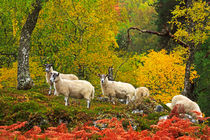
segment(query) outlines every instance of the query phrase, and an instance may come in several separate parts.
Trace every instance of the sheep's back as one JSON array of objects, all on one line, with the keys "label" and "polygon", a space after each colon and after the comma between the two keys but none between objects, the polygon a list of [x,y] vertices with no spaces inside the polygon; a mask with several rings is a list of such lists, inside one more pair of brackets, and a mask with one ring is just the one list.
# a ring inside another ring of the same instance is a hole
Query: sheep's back
[{"label": "sheep's back", "polygon": [[148,88],[144,87],[140,87],[136,89],[136,99],[138,99],[144,97],[148,97],[149,96],[149,92]]},{"label": "sheep's back", "polygon": [[81,93],[91,93],[93,89],[93,87],[91,83],[87,81],[83,80],[65,80],[68,81],[70,86],[71,92],[75,93],[73,92],[78,93],[78,92]]},{"label": "sheep's back", "polygon": [[194,117],[197,116],[196,114],[191,111],[196,111],[201,113],[201,111],[197,103],[195,102],[194,102],[188,98],[182,95],[177,95],[173,97],[171,105],[172,109],[176,104],[182,104],[184,106],[185,112],[193,115]]},{"label": "sheep's back", "polygon": [[120,93],[125,94],[133,94],[134,96],[135,92],[135,89],[132,85],[128,83],[118,82],[113,82],[113,86],[116,92],[120,94]]},{"label": "sheep's back", "polygon": [[60,74],[60,76],[62,79],[73,80],[78,80],[78,77],[76,75],[72,74]]}]

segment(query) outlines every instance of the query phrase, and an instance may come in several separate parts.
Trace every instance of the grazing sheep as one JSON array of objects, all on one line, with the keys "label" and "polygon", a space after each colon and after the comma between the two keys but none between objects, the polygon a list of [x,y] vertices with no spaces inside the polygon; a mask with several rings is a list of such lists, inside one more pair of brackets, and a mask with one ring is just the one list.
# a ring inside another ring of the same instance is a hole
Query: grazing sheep
[{"label": "grazing sheep", "polygon": [[132,99],[135,94],[135,89],[131,84],[127,83],[113,81],[109,81],[108,79],[108,75],[100,74],[97,75],[99,76],[101,81],[100,81],[102,92],[103,95],[108,96],[111,101],[115,104],[114,100],[113,102],[114,97],[121,99],[126,99],[126,104],[128,104]]},{"label": "grazing sheep", "polygon": [[[49,93],[48,93],[50,96],[53,84],[50,80],[50,77],[52,72],[57,72],[53,70],[52,64],[45,64],[46,78],[47,83],[50,85]],[[78,80],[78,77],[76,75],[72,74],[60,74],[61,78],[65,79],[74,80]],[[55,92],[54,90],[54,95],[58,94],[56,93],[56,89],[54,85]]]},{"label": "grazing sheep", "polygon": [[149,92],[148,88],[144,87],[139,87],[136,89],[135,96],[135,100],[138,101],[142,99],[142,98],[149,97]]},{"label": "grazing sheep", "polygon": [[94,97],[94,95],[95,91],[93,86],[88,81],[82,80],[72,80],[62,79],[60,74],[57,72],[53,72],[50,79],[51,82],[54,82],[57,92],[57,94],[63,94],[65,97],[65,106],[69,105],[68,104],[69,97],[75,98],[78,99],[83,99],[83,98],[87,100],[87,108],[90,108],[90,102]]},{"label": "grazing sheep", "polygon": [[[201,117],[202,119],[202,114],[200,109],[197,103],[195,102],[194,102],[185,96],[181,95],[177,95],[172,98],[171,108],[175,108],[173,107],[178,104],[182,104],[184,107],[186,113],[190,114],[193,118],[197,118]],[[194,111],[201,113],[198,115],[197,113],[193,112]]]}]

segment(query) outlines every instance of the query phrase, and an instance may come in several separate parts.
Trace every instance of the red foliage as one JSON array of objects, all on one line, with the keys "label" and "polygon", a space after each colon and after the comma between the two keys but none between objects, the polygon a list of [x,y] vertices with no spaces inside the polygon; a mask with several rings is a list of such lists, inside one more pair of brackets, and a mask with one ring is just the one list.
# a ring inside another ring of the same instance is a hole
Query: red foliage
[{"label": "red foliage", "polygon": [[176,104],[173,109],[172,108],[170,115],[169,113],[169,118],[172,118],[173,116],[180,117],[180,113],[181,115],[186,113],[184,107],[184,105],[182,104]]},{"label": "red foliage", "polygon": [[96,121],[96,123],[101,124],[105,124],[106,128],[102,130],[96,127],[90,125],[90,123],[87,123],[82,126],[79,126],[70,132],[68,130],[65,124],[61,124],[56,127],[50,127],[42,133],[40,128],[37,126],[35,126],[30,130],[24,133],[15,130],[22,127],[28,122],[19,123],[21,122],[8,126],[0,126],[0,139],[3,140],[13,139],[17,138],[19,140],[36,139],[65,140],[78,139],[85,140],[91,138],[95,139],[108,140],[112,139],[121,140],[129,139],[130,140],[172,140],[176,139],[181,140],[196,140],[194,139],[208,140],[210,135],[210,127],[204,124],[202,127],[194,126],[189,120],[185,120],[174,116],[172,118],[165,120],[160,120],[157,125],[151,125],[152,131],[144,130],[140,132],[134,131],[130,124],[127,130],[124,129],[122,123],[123,119],[119,121],[115,118],[109,119],[105,119]]}]

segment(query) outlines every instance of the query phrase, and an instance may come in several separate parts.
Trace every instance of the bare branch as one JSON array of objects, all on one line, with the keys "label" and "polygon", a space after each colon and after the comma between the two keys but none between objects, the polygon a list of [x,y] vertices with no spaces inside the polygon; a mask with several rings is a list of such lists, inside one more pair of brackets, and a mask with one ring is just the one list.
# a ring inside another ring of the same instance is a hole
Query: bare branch
[{"label": "bare branch", "polygon": [[131,42],[130,35],[130,30],[136,30],[142,33],[145,33],[154,34],[158,36],[168,37],[172,39],[178,43],[178,44],[183,46],[187,48],[191,47],[186,43],[183,41],[176,38],[175,37],[174,35],[169,32],[167,28],[165,28],[164,32],[159,32],[147,30],[143,30],[136,27],[130,27],[127,31],[128,38],[127,36],[128,40],[128,44],[129,43]]}]

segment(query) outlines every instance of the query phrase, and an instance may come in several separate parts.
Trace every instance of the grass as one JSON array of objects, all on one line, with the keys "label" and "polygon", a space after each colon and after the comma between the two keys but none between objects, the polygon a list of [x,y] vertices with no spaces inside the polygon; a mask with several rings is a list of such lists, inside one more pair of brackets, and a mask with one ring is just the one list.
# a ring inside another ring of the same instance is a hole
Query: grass
[{"label": "grass", "polygon": [[70,99],[70,105],[65,107],[64,102],[64,97],[60,95],[61,96],[48,95],[48,86],[38,86],[28,90],[18,90],[14,88],[10,88],[0,89],[0,125],[10,125],[19,121],[28,121],[27,127],[24,129],[31,129],[35,125],[37,125],[44,129],[51,126],[57,126],[60,122],[64,122],[68,124],[68,128],[71,129],[78,125],[84,124],[89,121],[99,120],[100,119],[116,117],[119,119],[125,118],[125,122],[123,123],[125,127],[131,122],[137,126],[137,130],[150,129],[150,125],[157,123],[159,116],[167,114],[169,112],[157,113],[150,113],[145,115],[136,114],[132,114],[132,108],[124,104],[117,102],[116,105],[113,105],[109,102],[104,102],[100,101],[95,98],[91,103],[91,108],[89,109],[86,108],[86,101],[82,100]]}]

